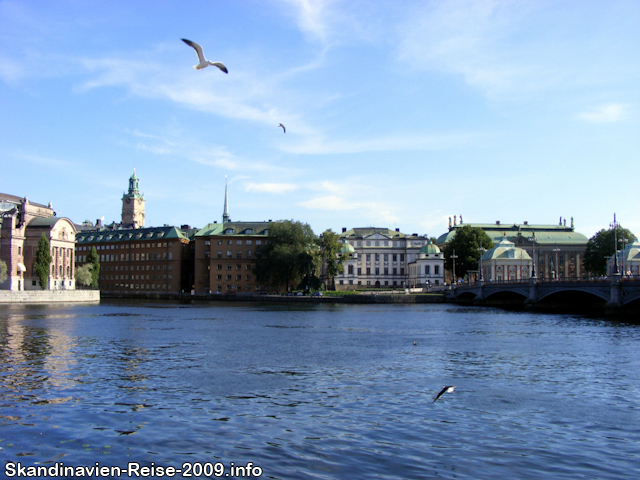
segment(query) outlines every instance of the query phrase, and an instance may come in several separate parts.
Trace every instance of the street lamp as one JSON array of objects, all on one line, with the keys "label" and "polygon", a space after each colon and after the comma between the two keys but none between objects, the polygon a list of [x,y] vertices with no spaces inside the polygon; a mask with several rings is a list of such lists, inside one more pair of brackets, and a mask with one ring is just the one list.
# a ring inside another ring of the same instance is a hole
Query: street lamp
[{"label": "street lamp", "polygon": [[453,272],[452,273],[452,287],[455,283],[455,267],[456,259],[459,257],[455,255],[455,250],[453,250],[453,254],[449,257],[452,259]]},{"label": "street lamp", "polygon": [[557,247],[557,243],[555,247],[552,251],[556,253],[556,270],[554,271],[555,279],[558,280],[559,266],[559,253],[561,250],[561,249]]},{"label": "street lamp", "polygon": [[535,231],[532,231],[532,236],[527,239],[532,242],[532,251],[533,255],[532,262],[532,271],[531,278],[535,278],[536,277],[535,266],[536,261],[535,252],[535,241],[536,243],[537,239],[535,236]]},{"label": "street lamp", "polygon": [[479,281],[483,281],[483,280],[482,259],[483,255],[486,250],[483,246],[479,246],[477,250],[481,252],[480,261],[480,262]]},{"label": "street lamp", "polygon": [[624,233],[624,231],[622,231],[621,238],[621,243],[622,245],[620,258],[621,266],[621,272],[623,276],[625,275],[624,258],[624,254],[623,254],[625,247],[625,245],[629,240],[625,238]]},{"label": "street lamp", "polygon": [[613,269],[614,269],[613,273],[614,275],[619,274],[619,269],[617,255],[617,229],[619,225],[617,221],[616,220],[616,216],[614,212],[614,220],[612,224],[610,224],[610,228],[614,228],[614,262]]}]

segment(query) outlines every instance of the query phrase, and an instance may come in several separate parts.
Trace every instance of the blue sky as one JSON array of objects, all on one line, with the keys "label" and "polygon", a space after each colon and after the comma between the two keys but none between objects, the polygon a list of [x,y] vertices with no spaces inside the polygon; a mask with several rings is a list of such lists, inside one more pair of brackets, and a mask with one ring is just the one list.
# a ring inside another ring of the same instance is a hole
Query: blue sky
[{"label": "blue sky", "polygon": [[[331,0],[34,1],[0,0],[0,191],[47,203],[77,223],[104,217],[106,222],[120,221],[121,199],[135,166],[146,201],[146,226],[189,224],[198,227],[221,218],[227,176],[231,219],[246,221],[293,219],[309,223],[315,232],[374,225],[438,237],[447,230],[449,216],[462,215],[466,223],[520,222],[557,224],[560,217],[575,219],[576,230],[588,236],[612,223],[614,211],[620,223],[640,236],[640,3],[636,0],[465,1]],[[180,37],[202,44],[207,58],[227,65],[228,76],[213,66],[196,72],[196,54]]]}]

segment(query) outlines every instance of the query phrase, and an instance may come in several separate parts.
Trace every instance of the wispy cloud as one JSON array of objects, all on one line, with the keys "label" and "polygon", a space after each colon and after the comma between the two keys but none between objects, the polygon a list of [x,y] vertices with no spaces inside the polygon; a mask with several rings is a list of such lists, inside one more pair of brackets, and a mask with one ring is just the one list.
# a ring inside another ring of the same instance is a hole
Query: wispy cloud
[{"label": "wispy cloud", "polygon": [[11,156],[19,160],[34,164],[43,166],[56,167],[56,168],[63,167],[76,167],[79,165],[78,162],[70,160],[43,156],[26,153],[20,151],[8,156]]},{"label": "wispy cloud", "polygon": [[469,144],[482,138],[483,134],[417,134],[411,135],[399,134],[397,135],[389,135],[359,140],[344,139],[340,140],[329,140],[325,137],[314,136],[304,139],[297,143],[293,143],[281,146],[282,150],[290,153],[301,154],[346,154],[372,152],[407,151],[425,151],[444,150]]},{"label": "wispy cloud", "polygon": [[245,190],[249,192],[268,193],[282,195],[286,193],[294,191],[300,188],[296,185],[288,183],[259,183],[247,182],[245,185]]},{"label": "wispy cloud", "polygon": [[623,119],[627,109],[626,105],[618,103],[612,103],[608,104],[602,105],[590,109],[584,112],[578,113],[578,118],[587,122],[594,123],[610,123],[619,121]]},{"label": "wispy cloud", "polygon": [[360,207],[361,205],[352,203],[343,197],[335,195],[329,196],[318,197],[298,203],[299,206],[310,209],[315,209],[331,211],[335,211],[352,210]]}]

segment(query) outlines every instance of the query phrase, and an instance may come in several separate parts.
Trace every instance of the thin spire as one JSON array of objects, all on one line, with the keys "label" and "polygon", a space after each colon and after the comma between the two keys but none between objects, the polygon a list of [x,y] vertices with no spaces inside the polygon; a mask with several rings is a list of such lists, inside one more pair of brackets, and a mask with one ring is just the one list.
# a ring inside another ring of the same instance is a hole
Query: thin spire
[{"label": "thin spire", "polygon": [[228,206],[228,202],[227,181],[227,176],[225,176],[225,190],[224,209],[222,219],[224,224],[230,221],[229,217]]}]

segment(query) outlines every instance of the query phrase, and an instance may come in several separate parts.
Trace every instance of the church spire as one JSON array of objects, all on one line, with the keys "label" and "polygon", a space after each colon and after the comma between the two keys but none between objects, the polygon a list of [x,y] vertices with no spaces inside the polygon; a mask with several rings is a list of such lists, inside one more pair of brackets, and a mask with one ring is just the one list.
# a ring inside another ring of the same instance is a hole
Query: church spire
[{"label": "church spire", "polygon": [[228,209],[228,201],[227,182],[227,178],[225,175],[225,190],[224,209],[222,219],[223,220],[223,224],[228,222],[230,221]]}]

